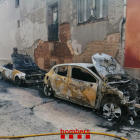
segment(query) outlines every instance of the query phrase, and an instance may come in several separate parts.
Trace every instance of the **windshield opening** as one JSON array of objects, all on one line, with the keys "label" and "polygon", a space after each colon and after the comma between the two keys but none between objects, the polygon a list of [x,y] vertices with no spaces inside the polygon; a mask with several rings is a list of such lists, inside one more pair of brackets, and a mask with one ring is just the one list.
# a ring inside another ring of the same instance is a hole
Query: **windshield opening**
[{"label": "windshield opening", "polygon": [[37,69],[38,67],[33,60],[29,55],[17,54],[13,54],[12,57],[13,62],[14,66],[14,68],[19,69]]},{"label": "windshield opening", "polygon": [[89,69],[93,72],[100,77],[100,76],[97,71],[95,67],[88,67],[88,69]]}]

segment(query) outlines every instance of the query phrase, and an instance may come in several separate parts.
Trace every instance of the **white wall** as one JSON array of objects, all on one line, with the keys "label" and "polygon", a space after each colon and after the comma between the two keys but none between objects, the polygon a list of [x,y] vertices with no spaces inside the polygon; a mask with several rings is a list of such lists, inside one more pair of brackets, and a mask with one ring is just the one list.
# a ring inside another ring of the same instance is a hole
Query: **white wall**
[{"label": "white wall", "polygon": [[[48,0],[20,0],[20,6],[16,8],[15,5],[15,0],[3,0],[1,1],[0,2],[0,66],[2,62],[3,63],[2,59],[3,60],[11,59],[11,55],[13,51],[13,47],[17,47],[20,49],[27,48],[32,46],[36,40],[41,39],[45,41],[47,41],[47,35],[46,16],[46,1]],[[17,27],[17,21],[20,20],[20,28]]]},{"label": "white wall", "polygon": [[12,48],[16,46],[16,34],[18,34],[19,30],[17,27],[17,20],[21,19],[20,18],[19,8],[15,8],[15,1],[13,0],[3,0],[2,2],[1,0],[0,7],[0,60],[7,59],[11,59]]}]

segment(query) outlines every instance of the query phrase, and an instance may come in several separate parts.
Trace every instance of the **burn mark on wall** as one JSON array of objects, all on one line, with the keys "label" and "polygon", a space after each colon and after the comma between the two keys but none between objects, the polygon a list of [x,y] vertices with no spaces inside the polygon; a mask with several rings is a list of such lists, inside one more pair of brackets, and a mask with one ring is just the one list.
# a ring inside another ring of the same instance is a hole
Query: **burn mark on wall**
[{"label": "burn mark on wall", "polygon": [[[50,68],[53,63],[51,62],[54,62],[54,64],[63,63],[69,63],[73,62],[72,57],[73,59],[73,51],[72,47],[68,42],[71,36],[70,31],[70,24],[68,23],[64,23],[59,26],[59,41],[55,41],[51,42],[39,40],[38,45],[34,52],[35,61],[39,67],[43,68],[44,69],[50,69]],[[42,65],[38,64],[40,63],[38,60],[42,60],[40,59],[41,57],[44,62],[41,62],[41,63]],[[43,64],[45,66],[42,66]]]}]

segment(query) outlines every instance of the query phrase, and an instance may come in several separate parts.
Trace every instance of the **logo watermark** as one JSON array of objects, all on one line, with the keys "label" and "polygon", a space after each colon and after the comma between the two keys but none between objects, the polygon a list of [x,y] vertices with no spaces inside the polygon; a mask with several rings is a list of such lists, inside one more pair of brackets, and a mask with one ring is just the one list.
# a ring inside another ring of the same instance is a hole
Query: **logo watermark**
[{"label": "logo watermark", "polygon": [[[77,139],[84,139],[82,138],[90,139],[90,130],[77,130],[79,129],[71,130],[66,130],[60,129],[61,137],[61,139],[65,139],[65,135],[68,134],[69,134],[69,139],[74,139],[74,135],[75,136],[74,134],[77,134],[76,137],[77,135]],[[82,134],[86,134],[84,136],[84,138]]]}]

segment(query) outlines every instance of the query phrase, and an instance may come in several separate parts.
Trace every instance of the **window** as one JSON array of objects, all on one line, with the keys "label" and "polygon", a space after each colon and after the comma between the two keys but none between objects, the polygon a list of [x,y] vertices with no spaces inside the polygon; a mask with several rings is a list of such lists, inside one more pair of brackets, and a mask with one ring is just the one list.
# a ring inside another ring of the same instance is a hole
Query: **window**
[{"label": "window", "polygon": [[18,7],[20,3],[20,0],[15,0],[15,7]]},{"label": "window", "polygon": [[17,22],[17,26],[19,29],[20,25],[20,20],[18,20]]},{"label": "window", "polygon": [[62,67],[58,67],[54,69],[56,70],[54,70],[56,74],[67,77],[68,70],[68,66],[64,66]]},{"label": "window", "polygon": [[92,82],[96,83],[96,79],[85,70],[78,68],[72,68],[72,78],[79,80],[88,82]]},{"label": "window", "polygon": [[83,22],[88,20],[91,16],[97,18],[106,18],[108,15],[108,0],[78,0],[78,19],[79,23]]},{"label": "window", "polygon": [[57,3],[55,4],[51,6],[50,5],[50,9],[48,13],[49,13],[50,26],[49,24],[48,27],[48,41],[58,41],[58,4]]}]

